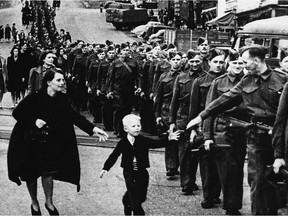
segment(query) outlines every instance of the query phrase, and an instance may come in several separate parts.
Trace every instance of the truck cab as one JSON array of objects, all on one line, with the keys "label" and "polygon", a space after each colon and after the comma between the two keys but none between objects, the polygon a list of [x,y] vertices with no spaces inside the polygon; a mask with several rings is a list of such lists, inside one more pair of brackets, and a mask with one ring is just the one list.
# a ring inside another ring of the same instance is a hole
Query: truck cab
[{"label": "truck cab", "polygon": [[245,25],[242,29],[238,31],[237,35],[233,48],[239,50],[241,47],[256,44],[262,45],[268,48],[269,52],[266,55],[266,62],[271,68],[279,67],[279,60],[282,54],[288,56],[288,16],[281,16],[272,18],[259,20],[251,22]]}]

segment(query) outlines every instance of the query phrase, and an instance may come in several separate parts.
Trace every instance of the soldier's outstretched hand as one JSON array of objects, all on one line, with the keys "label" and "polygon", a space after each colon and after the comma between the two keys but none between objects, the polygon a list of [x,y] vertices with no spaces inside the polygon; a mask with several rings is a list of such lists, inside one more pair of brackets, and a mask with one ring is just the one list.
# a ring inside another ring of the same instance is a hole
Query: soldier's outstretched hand
[{"label": "soldier's outstretched hand", "polygon": [[197,116],[197,117],[193,119],[187,124],[186,129],[188,129],[192,127],[201,123],[202,121],[202,120],[201,116]]},{"label": "soldier's outstretched hand", "polygon": [[101,170],[100,175],[99,175],[101,179],[103,177],[104,175],[105,174],[109,171],[105,170]]}]

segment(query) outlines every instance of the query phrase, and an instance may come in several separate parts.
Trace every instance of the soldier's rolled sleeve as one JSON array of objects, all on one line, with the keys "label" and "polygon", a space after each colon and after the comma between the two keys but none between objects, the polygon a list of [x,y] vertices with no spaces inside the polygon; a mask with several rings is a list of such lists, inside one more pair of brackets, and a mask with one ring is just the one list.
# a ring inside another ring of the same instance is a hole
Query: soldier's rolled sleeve
[{"label": "soldier's rolled sleeve", "polygon": [[286,133],[285,128],[287,127],[288,109],[288,84],[286,83],[283,90],[282,95],[281,95],[278,108],[275,122],[273,127],[272,136],[272,143],[274,150],[274,157],[277,158],[284,158],[285,156],[285,149],[286,145],[285,141],[287,138],[285,140],[285,135]]}]

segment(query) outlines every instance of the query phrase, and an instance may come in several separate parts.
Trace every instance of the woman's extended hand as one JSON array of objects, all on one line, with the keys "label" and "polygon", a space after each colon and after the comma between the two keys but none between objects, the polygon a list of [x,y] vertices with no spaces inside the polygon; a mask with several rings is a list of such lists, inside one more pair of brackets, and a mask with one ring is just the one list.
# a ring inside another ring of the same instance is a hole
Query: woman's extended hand
[{"label": "woman's extended hand", "polygon": [[98,135],[99,141],[106,141],[107,140],[109,136],[108,135],[105,131],[102,130],[97,127],[94,127],[93,130],[94,133],[97,137]]},{"label": "woman's extended hand", "polygon": [[37,119],[35,123],[36,125],[39,129],[43,127],[43,126],[47,124],[44,120],[40,119]]}]

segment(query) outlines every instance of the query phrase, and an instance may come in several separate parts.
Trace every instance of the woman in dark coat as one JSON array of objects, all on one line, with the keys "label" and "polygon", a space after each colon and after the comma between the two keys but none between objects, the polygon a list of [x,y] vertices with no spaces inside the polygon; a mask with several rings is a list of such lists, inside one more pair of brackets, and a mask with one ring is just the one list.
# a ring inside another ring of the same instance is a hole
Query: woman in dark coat
[{"label": "woman in dark coat", "polygon": [[[51,69],[46,72],[44,76],[41,90],[39,92],[29,95],[22,100],[14,111],[13,116],[17,121],[11,135],[8,151],[8,169],[9,179],[20,185],[22,181],[26,181],[27,187],[32,200],[31,209],[32,215],[41,214],[37,197],[37,180],[41,175],[42,183],[46,199],[45,206],[49,213],[57,215],[59,214],[52,201],[53,189],[53,179],[71,183],[77,185],[77,191],[80,191],[80,163],[74,128],[73,126],[76,125],[91,136],[95,133],[99,137],[100,141],[104,141],[109,137],[104,131],[96,127],[81,115],[73,110],[66,95],[66,84],[62,72]],[[37,136],[32,134],[43,134]]]},{"label": "woman in dark coat", "polygon": [[7,86],[7,90],[12,93],[11,94],[13,104],[12,107],[13,109],[17,104],[18,100],[20,100],[20,93],[22,85],[22,75],[21,60],[19,57],[19,48],[16,46],[14,46],[11,51],[11,56],[8,57],[7,62],[8,77]]}]

